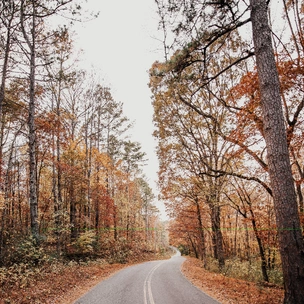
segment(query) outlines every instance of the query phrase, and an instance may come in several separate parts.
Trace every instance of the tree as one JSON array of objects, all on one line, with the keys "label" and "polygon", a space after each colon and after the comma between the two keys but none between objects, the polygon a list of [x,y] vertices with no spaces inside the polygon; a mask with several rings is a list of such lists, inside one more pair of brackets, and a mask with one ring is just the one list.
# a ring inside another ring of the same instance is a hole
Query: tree
[{"label": "tree", "polygon": [[134,183],[136,177],[140,171],[140,167],[145,164],[146,159],[144,158],[146,154],[141,151],[142,148],[139,142],[133,142],[129,140],[123,143],[123,149],[121,152],[121,158],[122,162],[121,167],[126,176],[125,199],[125,212],[126,236],[128,241],[130,235],[130,231],[133,228],[131,216],[134,215],[134,211],[141,209],[141,206],[136,206],[137,198],[138,194],[140,197],[140,194],[138,193]]},{"label": "tree", "polygon": [[[257,217],[254,211],[254,201],[263,201],[259,191],[255,191],[258,189],[246,189],[242,180],[241,183],[238,180],[233,181],[231,186],[234,190],[237,194],[236,198],[233,198],[233,195],[225,194],[228,200],[232,204],[232,208],[235,208],[239,214],[240,214],[246,219],[250,220],[258,245],[259,251],[261,258],[261,267],[263,278],[265,282],[269,282],[269,279],[267,271],[267,267],[266,252],[265,247],[262,240],[261,232],[259,232],[258,221]],[[258,195],[260,197],[254,197]],[[261,229],[263,229],[261,225]]]},{"label": "tree", "polygon": [[[52,161],[53,165],[52,172],[52,181],[53,185],[52,188],[54,204],[55,230],[57,241],[57,250],[59,253],[61,246],[61,237],[63,229],[63,217],[62,176],[61,150],[66,141],[65,139],[64,116],[64,93],[75,75],[76,71],[71,68],[76,61],[72,59],[73,43],[69,31],[67,27],[62,27],[52,32],[50,45],[43,52],[45,66],[47,73],[45,80],[45,92],[46,98],[51,100],[50,108],[45,110],[46,111],[45,115],[48,119],[48,128],[44,129],[45,133],[51,132],[50,136],[48,140],[52,145]],[[40,121],[46,121],[45,117],[40,117]],[[46,103],[48,106],[48,99]]]},{"label": "tree", "polygon": [[142,213],[144,218],[145,224],[145,239],[147,244],[150,245],[152,240],[152,229],[151,231],[152,225],[151,227],[152,218],[158,211],[156,207],[154,206],[153,201],[155,199],[155,195],[153,194],[152,190],[144,177],[138,179],[138,183],[141,195],[142,203]]},{"label": "tree", "polygon": [[[29,183],[29,196],[31,220],[31,230],[34,238],[38,243],[39,235],[38,212],[37,185],[36,146],[36,129],[35,122],[36,92],[36,56],[37,48],[36,50],[37,30],[37,17],[36,4],[33,0],[29,6],[29,11],[26,13],[26,5],[24,0],[21,0],[21,14],[20,21],[22,32],[28,48],[29,62],[30,69],[29,76],[29,96],[28,119],[29,158],[29,170],[30,174]],[[30,17],[29,31],[27,31],[26,24],[26,19]]]},{"label": "tree", "polygon": [[38,212],[37,183],[36,144],[36,129],[35,122],[38,90],[37,89],[37,81],[36,81],[39,55],[38,50],[39,44],[44,43],[46,39],[43,39],[44,23],[47,18],[57,13],[70,3],[72,2],[72,0],[60,1],[50,1],[46,4],[44,0],[38,1],[29,1],[21,0],[20,5],[20,27],[25,44],[21,48],[25,56],[28,60],[29,71],[28,76],[29,85],[28,110],[28,131],[29,153],[29,170],[30,174],[29,183],[29,198],[31,214],[31,225],[32,235],[37,242],[39,237]]},{"label": "tree", "polygon": [[[161,235],[163,229],[157,219],[157,208],[152,204],[153,197],[150,187],[141,175],[141,169],[145,154],[137,142],[128,141],[129,121],[123,112],[123,104],[114,100],[110,89],[99,83],[83,70],[78,69],[75,51],[71,37],[70,27],[64,25],[65,21],[64,17],[69,13],[70,21],[75,21],[82,0],[23,0],[9,1],[1,0],[0,5],[0,60],[1,64],[0,109],[0,155],[1,161],[0,184],[0,264],[5,266],[23,261],[18,252],[20,245],[28,236],[32,247],[41,252],[46,248],[55,256],[64,253],[66,257],[95,252],[109,258],[109,253],[124,260],[131,249],[156,249],[163,239]],[[58,22],[62,25],[57,29]]]},{"label": "tree", "polygon": [[[303,303],[304,291],[299,286],[303,285],[304,273],[303,248],[303,239],[300,225],[293,179],[291,171],[280,93],[280,87],[271,38],[271,30],[269,24],[267,12],[269,3],[265,1],[251,1],[250,6],[242,6],[239,1],[227,2],[218,2],[196,1],[187,2],[176,0],[167,3],[156,1],[162,11],[167,10],[169,16],[178,21],[177,25],[174,29],[175,39],[178,49],[167,63],[168,70],[164,75],[176,83],[182,78],[191,77],[187,73],[189,66],[196,66],[200,73],[200,79],[196,78],[192,83],[196,88],[194,95],[220,76],[251,57],[255,54],[259,84],[259,90],[261,95],[263,130],[266,142],[269,171],[276,215],[285,285],[285,303]],[[235,44],[231,51],[236,55],[234,60],[229,62],[217,73],[212,73],[212,59],[238,28],[252,21],[252,28],[254,47],[254,53],[251,49],[250,41],[248,45],[248,50],[244,51],[242,45]],[[202,111],[194,104],[190,102],[184,103],[199,113]],[[164,13],[160,18],[164,23]],[[219,47],[214,47],[215,43],[219,43]],[[252,13],[248,17],[248,12]]]},{"label": "tree", "polygon": [[[203,202],[210,208],[211,230],[214,257],[218,260],[220,268],[224,268],[225,261],[221,225],[221,195],[227,179],[226,175],[218,172],[226,172],[235,170],[230,162],[234,151],[233,145],[222,137],[221,133],[227,132],[231,127],[228,122],[230,117],[229,111],[225,108],[217,108],[218,100],[210,92],[213,87],[220,87],[223,96],[227,93],[219,78],[215,84],[202,89],[195,97],[189,92],[194,77],[180,79],[178,84],[171,82],[165,77],[157,77],[152,74],[150,84],[153,94],[154,118],[158,130],[154,133],[159,142],[158,155],[161,162],[160,179],[160,188],[163,192],[170,191],[172,180],[176,179],[182,184],[180,188],[184,189],[182,176],[188,176],[197,180],[194,187],[200,189],[200,193],[195,195],[191,194],[194,204],[199,207],[198,202]],[[189,102],[196,105],[199,109],[199,113],[185,104]],[[193,191],[187,194],[185,189],[183,196],[188,197]],[[163,69],[162,65],[155,64],[156,68]],[[194,72],[189,67],[188,74]],[[163,176],[170,176],[164,181]]]},{"label": "tree", "polygon": [[[1,73],[0,98],[0,121],[2,125],[2,118],[3,106],[5,99],[6,87],[9,68],[11,63],[10,56],[12,51],[13,41],[12,43],[14,32],[17,28],[19,19],[17,14],[19,11],[19,2],[18,4],[11,0],[9,1],[1,1],[0,6],[0,14],[1,22],[4,26],[5,30],[1,35],[5,42],[2,47],[2,53],[4,54],[3,59],[3,63]],[[2,157],[2,154],[0,154],[0,157]]]},{"label": "tree", "polygon": [[[114,199],[116,194],[115,179],[116,179],[115,172],[117,163],[121,155],[125,139],[125,134],[129,129],[131,125],[128,118],[124,116],[122,103],[115,100],[112,95],[110,88],[94,83],[94,76],[88,89],[85,94],[86,99],[90,101],[90,105],[88,105],[90,112],[87,119],[88,123],[83,126],[86,143],[89,137],[91,142],[88,148],[91,151],[94,146],[101,155],[106,155],[107,160],[103,166],[96,167],[97,178],[99,175],[98,171],[102,172],[105,170],[104,181],[100,180],[100,182],[105,184],[107,194],[105,195]],[[117,240],[117,215],[115,211],[115,206],[116,202],[114,200],[114,208],[112,215],[114,222],[114,239]],[[97,204],[95,209],[96,215],[96,220],[95,225],[98,225],[99,217],[98,206]],[[91,132],[87,131],[90,124]]]},{"label": "tree", "polygon": [[257,63],[257,68],[263,113],[263,119],[270,178],[273,191],[274,203],[275,208],[284,278],[285,294],[284,303],[302,303],[304,300],[304,292],[302,287],[304,284],[304,245],[301,227],[299,217],[296,196],[289,157],[282,105],[280,93],[280,84],[272,45],[271,34],[268,18],[268,9],[266,1],[262,0],[251,0],[251,14],[253,38]]}]

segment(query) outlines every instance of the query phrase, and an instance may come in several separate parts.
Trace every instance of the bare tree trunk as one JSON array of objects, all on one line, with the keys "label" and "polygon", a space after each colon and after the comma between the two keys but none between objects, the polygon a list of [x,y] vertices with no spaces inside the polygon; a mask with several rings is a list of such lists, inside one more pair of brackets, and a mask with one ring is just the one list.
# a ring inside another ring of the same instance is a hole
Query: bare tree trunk
[{"label": "bare tree trunk", "polygon": [[23,35],[26,41],[29,48],[30,61],[29,92],[28,124],[29,154],[29,199],[30,207],[31,229],[32,235],[37,242],[39,236],[38,213],[37,185],[37,178],[36,153],[36,139],[35,116],[35,91],[36,81],[35,77],[36,69],[36,15],[35,2],[31,0],[32,18],[31,30],[31,34],[29,37],[25,29],[24,18],[25,11],[24,13],[25,0],[21,0],[21,24]]},{"label": "bare tree trunk", "polygon": [[[29,136],[29,155],[30,167],[29,165],[30,173],[30,203],[31,223],[31,227],[33,236],[37,239],[39,233],[38,228],[38,211],[37,188],[37,176],[36,168],[37,170],[36,161],[36,145],[35,122],[35,48],[34,44],[31,53],[31,60],[30,83],[30,93],[29,114],[28,118]],[[34,23],[34,16],[33,21]]]},{"label": "bare tree trunk", "polygon": [[258,231],[254,214],[252,210],[253,209],[250,209],[251,219],[252,224],[255,235],[258,245],[260,253],[262,264],[261,262],[261,267],[263,278],[265,282],[269,282],[269,279],[267,271],[267,264],[264,247],[262,241],[262,240],[258,232]]},{"label": "bare tree trunk", "polygon": [[220,206],[219,205],[210,203],[209,205],[211,209],[211,214],[212,234],[212,240],[214,252],[214,256],[218,261],[220,270],[221,269],[223,269],[225,265],[224,251],[223,246],[223,238],[221,230],[220,210]]},{"label": "bare tree trunk", "polygon": [[191,246],[195,255],[195,258],[199,259],[199,257],[197,249],[195,244],[193,240],[190,235],[190,233],[187,233],[188,238],[191,244]]},{"label": "bare tree trunk", "polygon": [[251,265],[251,261],[250,246],[250,242],[249,233],[246,221],[244,224],[245,231],[246,241],[245,245],[246,251],[245,255],[247,260],[248,260],[250,265]]},{"label": "bare tree trunk", "polygon": [[[6,83],[8,71],[9,60],[9,56],[11,51],[12,31],[12,26],[13,20],[15,16],[15,6],[14,1],[9,0],[11,1],[5,1],[8,3],[1,5],[4,5],[3,12],[7,9],[10,11],[10,17],[5,19],[7,19],[6,29],[7,29],[5,40],[4,57],[1,74],[2,74],[2,77],[0,89],[0,123],[2,123],[2,119],[3,105],[5,98],[5,93]],[[2,158],[2,153],[1,155],[1,160]],[[7,7],[4,6],[7,5]],[[1,143],[2,145],[2,140]]]},{"label": "bare tree trunk", "polygon": [[302,233],[300,223],[294,183],[291,170],[281,99],[280,94],[280,86],[271,39],[271,31],[268,20],[268,9],[266,0],[251,0],[251,15],[253,36],[262,106],[265,137],[269,167],[269,173],[273,191],[274,205],[275,210],[283,272],[285,293],[284,304],[297,304],[304,303],[304,246]]},{"label": "bare tree trunk", "polygon": [[75,194],[74,187],[74,183],[72,180],[69,191],[70,197],[70,226],[71,242],[75,241],[77,239],[78,233],[77,224],[76,219],[77,219],[76,215],[77,211],[75,199],[76,199]]},{"label": "bare tree trunk", "polygon": [[205,269],[207,265],[206,258],[206,250],[205,239],[205,235],[204,231],[203,226],[200,207],[199,202],[199,201],[196,197],[195,201],[197,217],[199,225],[199,234],[201,246],[200,251],[200,258],[203,260],[204,266]]},{"label": "bare tree trunk", "polygon": [[[8,8],[11,4],[12,7],[11,14],[7,21],[7,25],[6,26],[7,30],[5,39],[4,56],[2,68],[1,73],[2,76],[0,88],[0,191],[3,192],[4,190],[4,186],[3,179],[4,181],[3,172],[3,135],[4,125],[3,110],[3,106],[5,98],[5,94],[7,75],[8,70],[9,56],[11,49],[11,37],[12,23],[14,16],[15,10],[14,3],[8,3]],[[2,220],[1,222],[0,239],[0,257],[1,255],[2,249],[4,246],[4,238],[3,238],[5,227],[5,220],[4,222],[6,210],[4,209],[1,216]],[[4,8],[3,9],[4,12]]]}]

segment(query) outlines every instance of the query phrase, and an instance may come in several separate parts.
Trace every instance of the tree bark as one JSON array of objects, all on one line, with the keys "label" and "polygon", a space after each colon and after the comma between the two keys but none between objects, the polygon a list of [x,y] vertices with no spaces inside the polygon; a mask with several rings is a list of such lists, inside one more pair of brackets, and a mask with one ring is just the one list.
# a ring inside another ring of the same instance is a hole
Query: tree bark
[{"label": "tree bark", "polygon": [[261,258],[261,267],[263,278],[265,282],[269,282],[269,279],[267,269],[267,264],[264,247],[262,241],[262,240],[258,232],[258,229],[256,224],[256,220],[253,212],[251,208],[250,211],[251,217],[251,221],[256,239],[258,244],[259,249]]},{"label": "tree bark", "polygon": [[24,10],[25,2],[24,0],[21,3],[21,24],[23,35],[26,41],[29,48],[30,65],[29,86],[29,98],[28,119],[29,161],[29,202],[30,208],[31,230],[33,238],[38,242],[39,233],[38,214],[37,182],[36,148],[36,138],[35,115],[35,98],[36,78],[35,80],[36,72],[36,16],[35,3],[33,0],[31,3],[32,16],[30,30],[31,28],[31,32],[30,36],[26,31],[25,26],[25,14]]},{"label": "tree bark", "polygon": [[199,226],[199,231],[200,249],[199,247],[200,253],[200,257],[204,264],[204,268],[206,268],[207,264],[206,259],[206,251],[205,236],[201,214],[201,210],[198,198],[195,198],[196,213]]},{"label": "tree bark", "polygon": [[212,240],[214,248],[214,255],[215,259],[217,259],[219,264],[219,268],[222,270],[224,268],[225,264],[224,252],[223,245],[223,238],[221,230],[220,206],[216,205],[210,205],[211,209],[211,214],[212,234]]},{"label": "tree bark", "polygon": [[271,37],[271,30],[269,26],[266,0],[251,0],[251,14],[253,37],[261,98],[266,146],[267,146],[267,153],[270,179],[273,191],[274,206],[275,210],[283,272],[285,293],[284,303],[297,304],[304,303],[304,247],[302,233],[300,223],[294,183],[292,175],[288,149],[280,92],[280,86],[278,74],[275,61]]}]

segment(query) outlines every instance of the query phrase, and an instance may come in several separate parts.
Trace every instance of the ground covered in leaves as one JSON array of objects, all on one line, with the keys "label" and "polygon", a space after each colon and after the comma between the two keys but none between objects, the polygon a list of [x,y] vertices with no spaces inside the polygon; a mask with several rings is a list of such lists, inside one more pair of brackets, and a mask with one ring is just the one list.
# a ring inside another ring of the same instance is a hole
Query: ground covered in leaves
[{"label": "ground covered in leaves", "polygon": [[[165,258],[162,256],[152,254],[148,254],[139,259],[131,261],[127,264],[109,264],[102,260],[91,262],[81,263],[71,262],[65,265],[57,263],[52,264],[36,273],[29,273],[26,278],[20,281],[11,279],[2,284],[0,291],[0,304],[38,304],[42,303],[47,304],[71,304],[95,285],[118,271],[135,263],[142,262],[148,260]],[[253,304],[257,303],[262,304],[267,303],[277,304],[282,303],[283,297],[283,291],[280,287],[258,285],[253,283],[226,277],[220,274],[208,272],[202,268],[199,260],[192,258],[187,258],[182,267],[182,271],[187,278],[196,286],[223,304],[239,304],[248,303]]]},{"label": "ground covered in leaves", "polygon": [[101,258],[94,261],[78,262],[72,261],[65,263],[55,261],[52,263],[37,267],[32,269],[23,264],[16,265],[8,268],[4,272],[0,270],[0,304],[72,304],[81,296],[101,281],[107,278],[123,268],[127,267],[134,264],[146,261],[152,260],[169,258],[169,254],[156,254],[152,252],[142,252],[141,255],[135,255],[129,258],[127,262],[123,264],[119,263],[109,263]]},{"label": "ground covered in leaves", "polygon": [[255,283],[228,277],[221,274],[209,272],[203,269],[200,261],[193,258],[189,258],[182,264],[182,272],[193,284],[215,299],[217,299],[220,303],[225,304],[279,304],[283,303],[283,290],[281,287],[273,285],[257,284]]}]

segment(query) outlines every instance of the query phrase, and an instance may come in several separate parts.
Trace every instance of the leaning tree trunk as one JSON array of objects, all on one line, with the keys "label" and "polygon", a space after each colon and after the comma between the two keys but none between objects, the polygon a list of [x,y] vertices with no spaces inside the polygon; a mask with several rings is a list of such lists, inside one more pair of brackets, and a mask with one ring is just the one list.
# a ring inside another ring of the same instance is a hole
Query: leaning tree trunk
[{"label": "leaning tree trunk", "polygon": [[269,167],[269,173],[273,192],[274,206],[275,210],[283,272],[285,293],[284,304],[297,304],[304,303],[304,247],[302,233],[300,223],[294,183],[292,175],[287,142],[280,92],[280,87],[271,38],[271,30],[268,23],[267,4],[267,0],[251,0],[251,15],[253,36],[262,106],[265,137]]},{"label": "leaning tree trunk", "polygon": [[267,264],[264,247],[262,241],[262,240],[258,232],[258,230],[255,217],[251,208],[250,206],[251,221],[256,239],[258,244],[259,249],[261,258],[261,267],[263,278],[265,282],[269,282],[269,279],[267,269]]}]

